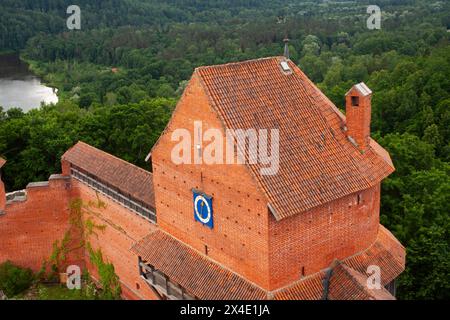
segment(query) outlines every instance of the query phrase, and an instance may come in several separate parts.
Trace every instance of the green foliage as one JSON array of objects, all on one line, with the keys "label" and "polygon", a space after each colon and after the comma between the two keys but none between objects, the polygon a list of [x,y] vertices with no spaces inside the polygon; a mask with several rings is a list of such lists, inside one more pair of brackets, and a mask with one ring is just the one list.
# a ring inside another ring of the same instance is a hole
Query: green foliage
[{"label": "green foliage", "polygon": [[70,249],[68,247],[71,241],[70,232],[66,232],[62,240],[61,241],[57,240],[53,243],[53,249],[49,259],[49,263],[51,264],[52,271],[56,272],[54,273],[60,272],[62,264],[65,262]]},{"label": "green foliage", "polygon": [[3,179],[6,185],[7,190],[16,190],[24,188],[30,181],[46,181],[51,174],[60,171],[60,159],[63,153],[78,141],[81,140],[143,167],[147,166],[144,160],[146,155],[156,141],[166,124],[175,105],[175,100],[171,99],[158,98],[150,100],[145,100],[135,104],[108,106],[98,106],[89,110],[81,110],[70,101],[60,103],[56,106],[48,106],[22,114],[10,117],[10,112],[0,112],[0,152],[8,161],[8,165],[4,169]]},{"label": "green foliage", "polygon": [[434,225],[429,228],[425,228],[415,235],[414,239],[409,242],[407,247],[408,261],[408,267],[405,272],[400,278],[399,287],[401,291],[401,296],[406,299],[449,299],[450,284],[448,280],[450,276],[450,254],[448,249],[449,233],[448,218],[445,225]]},{"label": "green foliage", "polygon": [[34,279],[31,269],[26,269],[15,266],[10,260],[0,264],[0,289],[10,298],[24,291],[30,287]]},{"label": "green foliage", "polygon": [[95,289],[89,284],[84,284],[80,290],[69,290],[66,286],[62,285],[47,285],[39,284],[36,289],[37,293],[36,299],[41,300],[96,300],[97,298],[95,293]]},{"label": "green foliage", "polygon": [[96,266],[100,279],[99,278],[100,284],[102,289],[100,299],[107,300],[115,300],[120,299],[121,293],[121,288],[119,278],[116,274],[113,264],[104,261],[102,253],[100,249],[96,250],[92,249],[91,245],[88,242],[87,249],[90,256],[90,260],[93,265]]}]

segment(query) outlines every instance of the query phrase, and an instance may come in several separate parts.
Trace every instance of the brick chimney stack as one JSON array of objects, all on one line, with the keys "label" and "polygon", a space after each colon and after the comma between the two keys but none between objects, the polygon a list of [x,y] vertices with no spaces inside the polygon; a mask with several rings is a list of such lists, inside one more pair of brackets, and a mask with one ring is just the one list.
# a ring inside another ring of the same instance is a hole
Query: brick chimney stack
[{"label": "brick chimney stack", "polygon": [[370,133],[371,111],[371,103],[372,91],[362,82],[355,85],[346,93],[346,111],[347,133],[349,140],[353,143],[364,153],[369,145]]},{"label": "brick chimney stack", "polygon": [[1,173],[1,169],[6,162],[7,161],[0,157],[0,215],[4,213],[6,206],[6,196],[4,184],[2,180]]}]

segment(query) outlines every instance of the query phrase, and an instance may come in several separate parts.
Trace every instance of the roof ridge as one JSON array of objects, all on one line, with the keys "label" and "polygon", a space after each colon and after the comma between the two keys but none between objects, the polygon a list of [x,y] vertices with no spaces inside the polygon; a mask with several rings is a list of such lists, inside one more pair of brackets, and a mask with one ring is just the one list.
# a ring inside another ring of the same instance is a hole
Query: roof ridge
[{"label": "roof ridge", "polygon": [[268,57],[263,57],[247,60],[230,62],[226,63],[213,65],[201,66],[197,67],[194,72],[198,70],[201,70],[213,68],[225,68],[230,66],[239,65],[243,65],[252,63],[260,61],[271,60],[280,59],[289,60],[291,59],[288,59],[283,56],[272,56]]},{"label": "roof ridge", "polygon": [[338,261],[338,262],[334,269],[337,269],[339,266],[343,268],[343,269],[350,277],[352,282],[356,284],[358,287],[371,296],[373,296],[372,295],[368,289],[356,278],[356,276],[360,277],[360,276],[364,277],[364,275],[356,270],[346,265],[340,261]]},{"label": "roof ridge", "polygon": [[[342,118],[345,117],[339,109],[334,104],[304,73],[298,66],[292,63],[294,71],[300,76],[302,80],[301,84],[307,93],[308,91],[303,81],[307,81],[309,86],[311,86],[321,96],[326,99],[327,104],[331,107],[334,113],[339,117],[342,122],[347,118]],[[357,159],[353,156],[350,156],[350,160],[355,170],[361,173],[361,175],[370,187],[371,184],[370,181],[361,169],[361,167],[356,163]],[[318,114],[324,123],[330,128],[328,121],[325,116],[321,110],[319,110]],[[310,103],[310,105],[314,105],[313,98],[309,95],[307,95],[307,99]],[[333,135],[333,138],[337,143],[342,145],[340,141]],[[357,192],[360,190],[356,190],[353,192]],[[326,200],[324,203],[328,203]]]},{"label": "roof ridge", "polygon": [[83,145],[89,148],[100,152],[108,156],[116,159],[127,165],[131,166],[148,174],[152,175],[152,172],[151,172],[140,167],[134,164],[123,159],[112,154],[95,147],[87,143],[80,140],[77,143],[68,150],[66,152],[63,156],[73,148],[77,145]]},{"label": "roof ridge", "polygon": [[[351,282],[355,284],[358,288],[368,296],[373,299],[375,300],[379,300],[374,290],[375,289],[371,289],[361,281],[367,280],[369,277],[365,276],[364,274],[345,264],[339,261],[338,265],[336,267],[337,269],[340,265],[341,266],[343,270],[349,277]],[[380,293],[386,293],[393,297],[391,293],[386,290],[382,285],[380,289],[379,287]]]},{"label": "roof ridge", "polygon": [[91,174],[101,181],[105,182],[124,193],[129,195],[154,209],[155,204],[153,182],[153,177],[152,173],[122,159],[90,145],[82,141],[78,141],[77,143],[64,153],[61,159]]}]

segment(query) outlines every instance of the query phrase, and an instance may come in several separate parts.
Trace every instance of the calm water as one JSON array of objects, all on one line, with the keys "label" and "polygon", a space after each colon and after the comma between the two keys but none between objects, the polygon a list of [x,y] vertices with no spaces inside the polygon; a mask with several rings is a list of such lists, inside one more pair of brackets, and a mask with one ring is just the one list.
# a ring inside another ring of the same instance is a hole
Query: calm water
[{"label": "calm water", "polygon": [[6,110],[12,107],[18,107],[26,111],[40,106],[41,102],[48,104],[58,102],[57,90],[43,85],[40,79],[29,71],[27,64],[21,61],[17,55],[0,55],[0,105]]}]

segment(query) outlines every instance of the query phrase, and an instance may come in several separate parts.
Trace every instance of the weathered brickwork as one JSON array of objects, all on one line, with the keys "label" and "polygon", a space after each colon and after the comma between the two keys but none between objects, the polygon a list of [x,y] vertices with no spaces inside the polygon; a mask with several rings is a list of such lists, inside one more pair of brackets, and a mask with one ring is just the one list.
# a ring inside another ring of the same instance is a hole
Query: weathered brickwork
[{"label": "weathered brickwork", "polygon": [[[107,197],[98,194],[92,189],[75,180],[60,177],[40,186],[30,185],[26,190],[28,199],[7,204],[5,215],[0,216],[0,261],[10,260],[17,265],[30,268],[36,272],[40,270],[44,261],[51,256],[53,242],[62,240],[65,234],[72,227],[69,221],[71,202],[80,198],[83,204],[89,208],[82,210],[83,221],[89,218],[95,225],[104,226],[104,230],[94,230],[96,235],[91,235],[88,239],[94,250],[101,249],[105,261],[113,263],[122,285],[123,298],[134,299],[154,299],[158,298],[139,276],[137,269],[137,257],[128,250],[133,244],[151,231],[155,226]],[[87,250],[69,256],[68,264],[85,265],[94,278],[98,278],[96,267],[91,264]],[[103,203],[104,207],[95,207],[99,200]]]},{"label": "weathered brickwork", "polygon": [[271,216],[270,223],[270,258],[271,288],[275,289],[286,285],[301,278],[315,273],[330,266],[334,259],[343,259],[369,247],[376,240],[379,226],[379,200],[380,194],[379,185],[363,192],[351,195],[296,216],[277,222]]},{"label": "weathered brickwork", "polygon": [[37,272],[42,266],[44,260],[49,258],[52,252],[52,244],[57,240],[61,240],[70,227],[69,222],[69,198],[70,190],[67,186],[68,181],[62,177],[49,180],[48,184],[37,185],[33,186],[32,184],[26,189],[27,195],[26,201],[11,202],[6,204],[6,211],[4,215],[0,215],[0,262],[7,260],[11,260],[12,262],[24,267],[28,267]]}]

